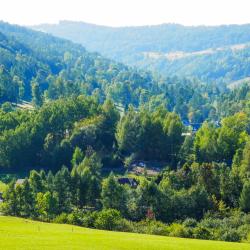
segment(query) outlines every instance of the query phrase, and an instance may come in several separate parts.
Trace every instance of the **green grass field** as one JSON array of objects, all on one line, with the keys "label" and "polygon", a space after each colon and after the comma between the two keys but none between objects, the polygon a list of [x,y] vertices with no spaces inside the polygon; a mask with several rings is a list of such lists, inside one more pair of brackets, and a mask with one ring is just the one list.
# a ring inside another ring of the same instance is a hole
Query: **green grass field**
[{"label": "green grass field", "polygon": [[68,225],[53,224],[37,222],[19,218],[0,216],[0,248],[5,250],[12,249],[32,250],[37,249],[56,249],[60,250],[65,249],[73,249],[110,250],[134,250],[138,249],[147,250],[219,250],[250,250],[250,244],[232,243],[186,239],[147,235],[128,233],[113,232],[89,229]]}]

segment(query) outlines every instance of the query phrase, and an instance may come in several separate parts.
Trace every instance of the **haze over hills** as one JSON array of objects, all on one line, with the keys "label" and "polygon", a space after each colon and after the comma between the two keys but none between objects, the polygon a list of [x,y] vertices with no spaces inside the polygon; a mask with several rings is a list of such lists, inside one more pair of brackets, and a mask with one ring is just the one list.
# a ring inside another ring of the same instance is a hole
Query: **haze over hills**
[{"label": "haze over hills", "polygon": [[249,43],[250,41],[250,24],[240,25],[202,26],[185,26],[177,24],[166,24],[150,26],[128,27],[123,27],[117,28],[90,24],[81,22],[62,21],[57,24],[43,24],[32,28],[74,41],[83,45],[91,51],[97,51],[108,57],[124,63],[146,69],[155,70],[165,75],[171,76],[175,75],[180,76],[193,76],[207,82],[230,83],[250,76],[249,60],[248,59],[250,51]]}]

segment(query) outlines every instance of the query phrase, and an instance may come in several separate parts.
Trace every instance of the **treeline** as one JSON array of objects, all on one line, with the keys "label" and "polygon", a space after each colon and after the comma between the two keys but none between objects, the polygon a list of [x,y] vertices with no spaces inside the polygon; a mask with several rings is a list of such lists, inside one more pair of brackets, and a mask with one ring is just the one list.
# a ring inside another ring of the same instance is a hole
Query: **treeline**
[{"label": "treeline", "polygon": [[177,114],[168,111],[161,106],[152,111],[146,107],[136,110],[130,105],[120,119],[120,114],[112,102],[108,100],[100,105],[95,97],[80,96],[76,98],[61,99],[44,104],[40,109],[32,110],[13,110],[5,105],[6,110],[0,109],[0,168],[9,168],[21,171],[41,167],[55,170],[64,165],[69,166],[74,151],[78,146],[84,153],[90,146],[100,155],[105,166],[110,167],[121,166],[123,162],[131,162],[135,160],[155,160],[164,162],[174,168],[187,161],[208,162],[225,162],[230,166],[235,157],[241,157],[242,151],[249,135],[249,116],[245,113],[241,112],[229,117],[222,119],[219,126],[211,122],[205,122],[194,136],[189,127],[184,126],[180,118]]},{"label": "treeline", "polygon": [[[236,165],[232,170],[224,164],[209,163],[197,164],[199,163],[185,164],[177,171],[167,169],[157,177],[150,179],[145,176],[138,179],[138,187],[133,187],[119,184],[118,179],[112,173],[106,178],[101,178],[101,162],[99,157],[91,148],[85,153],[85,157],[78,148],[72,159],[73,167],[71,171],[65,166],[54,174],[50,171],[46,174],[43,170],[39,172],[32,170],[28,178],[21,183],[13,181],[9,184],[3,195],[4,201],[1,205],[1,212],[8,215],[16,216],[60,223],[67,223],[100,229],[126,231],[183,237],[232,241],[241,241],[246,240],[250,231],[249,214],[244,214],[250,212],[250,187],[249,176],[250,170],[245,171],[248,177],[240,175]],[[244,167],[248,158],[249,144],[244,151],[245,156],[242,160],[240,169]]]},{"label": "treeline", "polygon": [[239,25],[203,26],[185,26],[177,24],[166,24],[135,27],[119,27],[113,28],[81,22],[66,21],[62,21],[58,24],[43,24],[33,27],[35,30],[42,30],[59,37],[72,40],[85,46],[93,51],[97,51],[110,57],[119,60],[126,60],[127,58],[138,59],[139,52],[148,51],[162,52],[181,51],[190,52],[204,50],[211,48],[223,47],[230,45],[246,43],[250,41],[250,37],[249,34],[250,28],[249,24],[243,25]]}]

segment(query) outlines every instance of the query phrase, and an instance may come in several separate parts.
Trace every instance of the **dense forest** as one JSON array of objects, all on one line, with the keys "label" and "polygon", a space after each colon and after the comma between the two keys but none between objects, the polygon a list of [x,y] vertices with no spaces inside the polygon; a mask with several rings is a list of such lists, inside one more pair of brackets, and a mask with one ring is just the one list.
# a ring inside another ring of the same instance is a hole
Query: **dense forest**
[{"label": "dense forest", "polygon": [[[32,98],[38,107],[44,102],[63,97],[76,96],[80,94],[89,95],[94,95],[101,103],[107,98],[126,109],[130,103],[135,107],[145,106],[151,110],[153,110],[158,106],[162,105],[170,111],[174,111],[180,115],[182,119],[194,123],[201,123],[207,119],[215,121],[219,121],[221,116],[232,114],[237,111],[240,111],[248,97],[248,86],[243,86],[240,91],[238,89],[231,91],[223,85],[211,84],[207,84],[200,81],[183,78],[157,76],[146,71],[139,71],[134,68],[130,68],[126,66],[107,59],[95,53],[89,53],[82,46],[38,32],[36,32],[17,26],[13,26],[6,23],[0,23],[0,31],[2,35],[1,46],[1,56],[0,60],[1,68],[0,75],[1,97],[0,102],[18,102],[22,100],[30,101]],[[233,106],[233,111],[231,104],[224,110],[220,110],[221,104],[234,98],[238,99]]]},{"label": "dense forest", "polygon": [[145,69],[155,70],[166,76],[196,77],[201,80],[210,83],[214,82],[228,84],[237,80],[243,79],[249,76],[250,70],[249,66],[250,38],[249,32],[250,28],[250,24],[242,25],[202,26],[184,26],[176,24],[166,24],[151,26],[115,28],[95,25],[79,22],[62,21],[57,24],[46,25],[46,24],[33,27],[35,29],[47,32],[54,35],[74,41],[83,45],[88,49],[92,51],[98,51],[104,55],[127,64],[139,67]]},{"label": "dense forest", "polygon": [[[250,223],[250,85],[244,84],[231,89],[217,83],[205,83],[199,80],[176,77],[163,77],[158,74],[132,68],[108,59],[96,53],[90,53],[80,45],[50,35],[5,23],[0,23],[0,173],[0,180],[6,183],[0,202],[0,213],[51,222],[74,224],[93,228],[194,238],[234,241],[249,241]],[[244,42],[247,36],[241,38],[240,42]]]}]

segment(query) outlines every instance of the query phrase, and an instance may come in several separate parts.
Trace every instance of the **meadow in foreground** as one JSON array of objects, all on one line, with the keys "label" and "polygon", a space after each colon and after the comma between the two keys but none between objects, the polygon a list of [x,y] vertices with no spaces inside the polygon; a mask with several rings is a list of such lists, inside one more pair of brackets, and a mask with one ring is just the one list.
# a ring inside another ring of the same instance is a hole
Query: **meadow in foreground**
[{"label": "meadow in foreground", "polygon": [[230,243],[222,242],[187,239],[176,238],[129,233],[125,233],[105,231],[89,229],[68,225],[43,223],[19,218],[0,216],[0,249],[60,249],[82,249],[105,250],[109,249],[122,250],[134,250],[138,249],[143,250],[151,250],[155,249],[160,250],[224,250],[250,250],[250,244],[238,243]]}]

